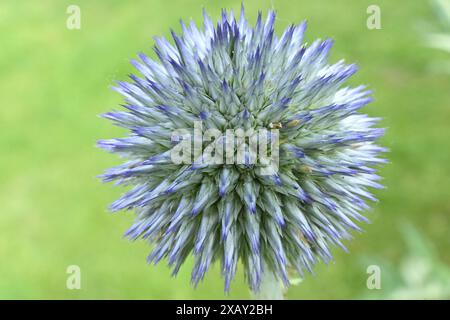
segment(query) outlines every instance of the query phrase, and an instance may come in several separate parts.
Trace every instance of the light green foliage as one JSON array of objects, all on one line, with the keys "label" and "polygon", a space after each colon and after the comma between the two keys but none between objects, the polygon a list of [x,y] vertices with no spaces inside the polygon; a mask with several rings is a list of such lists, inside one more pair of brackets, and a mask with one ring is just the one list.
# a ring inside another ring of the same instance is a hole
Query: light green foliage
[{"label": "light green foliage", "polygon": [[[435,24],[438,30],[430,33],[426,36],[426,43],[429,47],[440,50],[448,54],[450,53],[450,0],[432,0],[432,8],[434,9],[434,13],[437,18]],[[450,72],[450,62],[447,60],[439,60],[433,64],[437,70],[442,71]]]},{"label": "light green foliage", "polygon": [[[395,264],[389,263],[381,263],[380,267],[382,274],[382,290],[376,290],[369,294],[366,290],[362,297],[369,298],[392,299],[450,299],[450,266],[440,259],[432,243],[421,235],[418,230],[409,224],[405,224],[400,228],[402,232],[406,246],[406,251],[399,262]],[[370,261],[374,262],[373,258],[365,260]]]}]

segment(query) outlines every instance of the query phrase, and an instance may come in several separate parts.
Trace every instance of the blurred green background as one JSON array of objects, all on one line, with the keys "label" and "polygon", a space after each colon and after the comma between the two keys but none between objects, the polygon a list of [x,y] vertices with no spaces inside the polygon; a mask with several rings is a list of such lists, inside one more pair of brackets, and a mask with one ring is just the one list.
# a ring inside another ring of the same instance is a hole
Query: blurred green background
[{"label": "blurred green background", "polygon": [[[221,8],[239,9],[241,0],[91,1],[26,1],[2,0],[0,4],[0,131],[0,298],[119,299],[249,298],[250,294],[240,272],[230,294],[224,297],[218,264],[211,269],[203,283],[195,290],[190,285],[191,262],[187,263],[176,278],[172,278],[164,262],[155,267],[146,265],[146,257],[151,248],[143,241],[131,243],[121,237],[134,218],[132,212],[110,215],[105,208],[125,190],[103,184],[95,177],[106,168],[120,163],[120,159],[95,148],[96,139],[121,136],[124,132],[97,116],[118,106],[122,98],[109,88],[115,79],[123,80],[134,70],[128,61],[140,51],[153,55],[153,35],[169,35],[170,28],[180,31],[178,19],[201,21],[201,11],[204,6],[212,17],[218,18]],[[331,59],[358,63],[360,70],[349,84],[367,84],[373,89],[376,101],[364,109],[369,114],[384,117],[382,125],[389,128],[381,143],[392,150],[388,155],[390,164],[381,169],[387,189],[376,192],[380,200],[368,215],[372,223],[348,245],[350,254],[334,249],[336,262],[330,266],[318,265],[315,276],[308,275],[300,285],[291,287],[286,296],[290,299],[378,298],[393,285],[395,276],[382,278],[382,290],[366,289],[367,266],[371,264],[388,265],[398,272],[407,248],[399,227],[410,223],[428,241],[444,270],[450,262],[449,216],[450,212],[450,75],[437,72],[429,66],[437,61],[448,58],[448,54],[424,46],[423,36],[428,31],[438,27],[429,1],[352,0],[340,1],[245,1],[247,15],[254,23],[258,8],[265,13],[272,7],[278,11],[277,31],[279,35],[288,24],[308,20],[307,40],[330,37],[336,40]],[[381,8],[382,30],[369,30],[366,26],[367,6],[375,4]],[[66,29],[67,7],[72,3],[81,7],[81,30]],[[81,267],[81,290],[66,289],[67,268],[70,264]],[[428,251],[416,251],[419,260]],[[414,260],[410,272],[415,273]],[[422,298],[420,289],[416,298]]]}]

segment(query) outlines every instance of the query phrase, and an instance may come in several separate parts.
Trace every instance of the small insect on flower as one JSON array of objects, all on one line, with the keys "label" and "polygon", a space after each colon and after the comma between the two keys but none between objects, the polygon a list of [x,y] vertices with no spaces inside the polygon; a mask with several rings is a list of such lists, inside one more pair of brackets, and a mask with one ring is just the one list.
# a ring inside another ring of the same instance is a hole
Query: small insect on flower
[{"label": "small insect on flower", "polygon": [[[354,64],[346,65],[343,60],[331,65],[327,63],[332,40],[317,40],[308,46],[302,43],[306,23],[289,26],[278,38],[274,32],[275,13],[271,10],[264,21],[259,13],[255,26],[249,25],[242,8],[239,20],[224,10],[216,27],[204,11],[204,26],[199,30],[192,21],[188,26],[182,23],[182,36],[172,32],[173,44],[163,38],[156,38],[155,51],[159,61],[153,60],[143,54],[139,54],[140,61],[131,61],[142,76],[130,76],[131,82],[119,82],[115,89],[125,97],[124,110],[106,113],[104,117],[129,130],[128,137],[98,141],[98,146],[128,159],[126,163],[105,171],[102,179],[133,187],[110,206],[112,211],[134,209],[138,218],[126,234],[131,239],[147,239],[154,247],[147,261],[156,263],[165,258],[176,274],[188,256],[193,255],[195,262],[192,273],[192,282],[197,285],[212,264],[219,259],[227,292],[235,275],[238,264],[242,264],[250,289],[257,292],[266,273],[289,285],[288,272],[297,271],[301,277],[319,261],[329,262],[332,258],[330,247],[336,245],[346,250],[341,240],[349,239],[351,230],[360,230],[358,222],[367,221],[361,212],[368,209],[367,200],[376,200],[368,189],[381,187],[375,166],[386,161],[378,155],[386,150],[374,144],[384,131],[373,126],[380,120],[360,113],[359,109],[372,101],[370,93],[363,85],[353,88],[343,87],[344,82],[358,70]],[[172,161],[175,152],[183,155],[183,162]]]}]

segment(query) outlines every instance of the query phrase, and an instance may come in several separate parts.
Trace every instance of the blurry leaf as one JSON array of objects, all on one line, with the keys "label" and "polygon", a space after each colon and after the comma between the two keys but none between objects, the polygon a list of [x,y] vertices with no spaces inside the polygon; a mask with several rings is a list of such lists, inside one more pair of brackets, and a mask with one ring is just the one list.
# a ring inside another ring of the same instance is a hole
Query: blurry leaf
[{"label": "blurry leaf", "polygon": [[407,222],[403,222],[401,225],[401,231],[406,244],[408,249],[409,255],[416,256],[421,256],[430,259],[434,258],[435,254],[431,244],[425,239],[421,235],[417,230],[417,229]]},{"label": "blurry leaf", "polygon": [[427,36],[427,45],[430,47],[437,49],[446,51],[450,53],[450,35],[446,34],[432,34]]},{"label": "blurry leaf", "polygon": [[432,5],[436,15],[444,26],[450,28],[450,0],[432,0]]},{"label": "blurry leaf", "polygon": [[299,285],[303,280],[300,278],[293,278],[289,280],[290,284],[296,286],[294,285]]},{"label": "blurry leaf", "polygon": [[362,296],[365,298],[374,298],[374,296],[381,299],[450,299],[450,267],[440,261],[431,243],[420,234],[413,226],[408,223],[401,223],[401,230],[407,247],[407,251],[401,262],[395,267],[387,263],[380,265],[383,271],[382,278],[382,289],[376,292],[366,293]]}]

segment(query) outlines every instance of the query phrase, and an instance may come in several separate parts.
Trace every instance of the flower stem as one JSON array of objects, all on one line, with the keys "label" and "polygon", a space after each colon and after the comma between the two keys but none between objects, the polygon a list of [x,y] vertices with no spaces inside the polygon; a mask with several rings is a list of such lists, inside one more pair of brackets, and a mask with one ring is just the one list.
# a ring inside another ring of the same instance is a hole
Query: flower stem
[{"label": "flower stem", "polygon": [[268,271],[270,272],[263,273],[261,284],[259,292],[254,295],[255,299],[260,300],[283,300],[284,298],[285,289],[282,284],[275,276],[272,272]]}]

